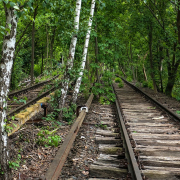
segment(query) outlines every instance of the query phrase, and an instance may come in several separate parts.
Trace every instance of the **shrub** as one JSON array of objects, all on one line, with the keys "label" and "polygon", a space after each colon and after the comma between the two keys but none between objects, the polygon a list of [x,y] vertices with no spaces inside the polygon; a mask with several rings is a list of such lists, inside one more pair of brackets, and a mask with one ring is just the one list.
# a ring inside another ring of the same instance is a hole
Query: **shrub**
[{"label": "shrub", "polygon": [[129,82],[132,82],[133,81],[131,77],[127,77],[127,79],[125,79]]},{"label": "shrub", "polygon": [[121,83],[122,82],[121,78],[115,78],[115,82],[117,83]]},{"label": "shrub", "polygon": [[143,87],[148,87],[148,81],[143,81],[143,84],[142,82]]},{"label": "shrub", "polygon": [[148,88],[153,89],[153,85],[152,82],[148,82]]},{"label": "shrub", "polygon": [[124,86],[123,82],[121,82],[123,81],[119,82],[118,87],[121,88]]}]

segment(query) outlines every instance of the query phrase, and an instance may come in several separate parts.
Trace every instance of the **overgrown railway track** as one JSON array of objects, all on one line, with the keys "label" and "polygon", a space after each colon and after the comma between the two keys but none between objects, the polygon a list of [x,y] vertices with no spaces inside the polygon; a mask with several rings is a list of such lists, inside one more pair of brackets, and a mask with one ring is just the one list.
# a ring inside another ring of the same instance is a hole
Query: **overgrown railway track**
[{"label": "overgrown railway track", "polygon": [[165,107],[153,99],[149,98],[147,94],[141,92],[141,94],[137,93],[136,91],[140,92],[140,90],[136,88],[131,84],[126,83],[123,88],[118,88],[117,84],[114,85],[115,92],[120,105],[126,127],[128,131],[129,136],[137,161],[139,167],[143,175],[143,179],[156,180],[154,179],[171,180],[175,180],[180,179],[180,139],[179,122],[176,121],[179,120],[179,116],[170,111]]},{"label": "overgrown railway track", "polygon": [[[91,163],[87,166],[83,172],[86,175],[78,180],[84,179],[95,180],[105,179],[128,180],[175,180],[180,179],[180,126],[178,121],[179,117],[171,111],[170,112],[155,101],[148,99],[147,95],[136,92],[133,88],[136,88],[131,85],[124,84],[124,88],[119,88],[117,84],[113,84],[114,93],[116,94],[116,103],[109,105],[99,105],[99,110],[90,110],[90,112],[99,115],[99,124],[94,124],[94,121],[91,117],[90,121],[83,123],[83,120],[85,116],[85,110],[83,110],[70,130],[52,163],[46,172],[44,179],[49,180],[65,179],[71,180],[72,176],[69,177],[64,175],[61,176],[61,170],[72,146],[74,140],[80,128],[82,129],[88,125],[89,129],[87,133],[96,143],[98,147],[97,158],[91,159]],[[86,105],[89,108],[93,96],[91,95]],[[97,127],[95,134],[91,134],[92,127]],[[73,159],[69,161],[74,161],[78,159]],[[82,138],[86,138],[83,135]],[[88,155],[87,157],[87,163],[88,161]]]},{"label": "overgrown railway track", "polygon": [[[8,101],[8,117],[10,117],[17,113],[18,113],[26,108],[31,105],[38,101],[40,99],[50,94],[50,92],[54,91],[56,88],[55,86],[51,85],[50,85],[54,79],[55,79],[59,76],[55,76],[49,80],[45,81],[42,82],[29,87],[25,88],[21,90],[9,93],[8,96],[9,100]],[[47,90],[43,87],[46,86],[48,86],[46,85],[52,86]]]}]

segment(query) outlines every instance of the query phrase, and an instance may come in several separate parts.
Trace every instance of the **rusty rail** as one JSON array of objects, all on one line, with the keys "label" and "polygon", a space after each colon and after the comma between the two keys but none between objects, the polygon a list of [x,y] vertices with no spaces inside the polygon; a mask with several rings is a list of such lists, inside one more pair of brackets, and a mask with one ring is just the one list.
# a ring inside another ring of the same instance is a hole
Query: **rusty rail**
[{"label": "rusty rail", "polygon": [[118,115],[119,117],[119,121],[123,143],[125,150],[125,155],[127,159],[128,163],[128,169],[130,173],[133,180],[142,180],[141,172],[140,171],[134,154],[133,149],[131,145],[129,137],[125,126],[124,121],[120,108],[120,106],[118,98],[113,85],[113,92],[114,92],[116,96],[116,100],[115,102],[117,110]]},{"label": "rusty rail", "polygon": [[35,103],[35,102],[48,95],[53,91],[57,89],[59,86],[57,87],[53,86],[51,89],[45,92],[39,96],[27,102],[26,104],[22,105],[15,109],[11,112],[6,115],[8,116],[12,116],[17,113],[18,113],[22,110],[23,110],[29,106]]},{"label": "rusty rail", "polygon": [[[65,162],[69,152],[75,139],[78,132],[84,119],[86,115],[86,110],[82,110],[76,121],[74,122],[73,126],[72,126],[70,131],[63,143],[61,147],[57,153],[45,176],[46,178],[46,180],[57,180],[61,172],[63,166]],[[89,109],[90,106],[94,96],[95,95],[91,94],[86,104],[86,107]]]},{"label": "rusty rail", "polygon": [[34,85],[20,90],[13,92],[9,93],[8,96],[10,98],[17,95],[28,92],[29,91],[37,88],[47,83],[52,81],[53,80],[60,75],[56,75],[58,76],[55,76],[52,78],[46,81],[43,81],[39,83]]}]

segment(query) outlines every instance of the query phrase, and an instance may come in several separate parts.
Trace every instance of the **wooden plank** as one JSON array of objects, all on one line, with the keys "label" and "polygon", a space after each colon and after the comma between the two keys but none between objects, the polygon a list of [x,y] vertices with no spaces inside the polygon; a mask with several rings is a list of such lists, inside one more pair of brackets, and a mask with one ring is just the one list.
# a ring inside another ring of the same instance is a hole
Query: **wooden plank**
[{"label": "wooden plank", "polygon": [[127,176],[127,169],[121,169],[116,167],[106,166],[100,165],[96,165],[92,164],[90,167],[90,169],[89,173],[91,177],[101,178],[105,177],[112,178],[121,178],[125,176],[126,174]]}]

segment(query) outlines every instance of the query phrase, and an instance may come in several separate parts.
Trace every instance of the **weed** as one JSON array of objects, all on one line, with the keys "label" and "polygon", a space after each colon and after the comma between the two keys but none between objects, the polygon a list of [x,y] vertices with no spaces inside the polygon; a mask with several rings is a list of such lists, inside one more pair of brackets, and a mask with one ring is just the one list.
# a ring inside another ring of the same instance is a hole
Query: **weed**
[{"label": "weed", "polygon": [[76,106],[77,105],[72,104],[74,105],[72,105],[68,108],[63,108],[63,119],[68,122],[72,122],[75,118],[75,112],[74,114]]},{"label": "weed", "polygon": [[49,130],[42,130],[36,135],[39,137],[37,141],[37,144],[42,145],[46,147],[50,146],[54,146],[57,147],[61,141],[61,137],[57,135],[52,135],[55,131],[50,132]]},{"label": "weed", "polygon": [[18,167],[20,167],[21,157],[21,156],[22,155],[18,154],[17,160],[13,161],[9,161],[9,168],[11,168],[17,170]]}]

